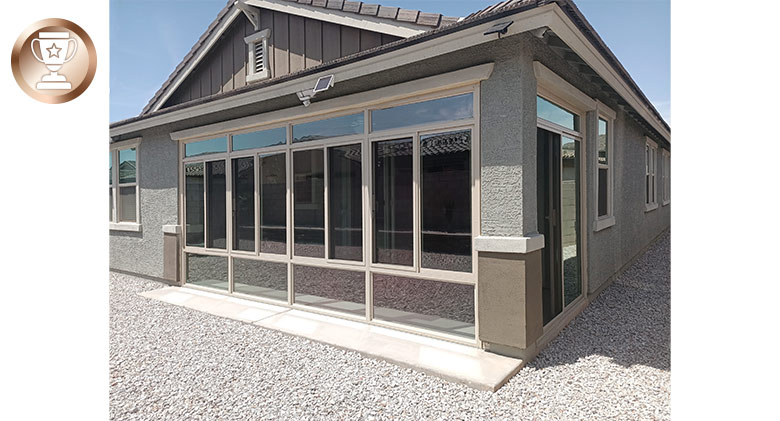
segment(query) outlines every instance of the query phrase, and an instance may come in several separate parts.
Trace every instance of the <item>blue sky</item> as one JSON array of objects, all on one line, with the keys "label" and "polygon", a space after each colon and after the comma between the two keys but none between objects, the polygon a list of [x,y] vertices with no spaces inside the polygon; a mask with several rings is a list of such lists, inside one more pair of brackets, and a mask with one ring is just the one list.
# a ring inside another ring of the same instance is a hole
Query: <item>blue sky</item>
[{"label": "blue sky", "polygon": [[[136,116],[190,49],[225,4],[226,0],[111,0],[110,15],[111,59],[110,88],[110,120],[115,121]],[[670,0],[574,0],[578,7],[666,120],[670,121]],[[497,0],[376,0],[380,4],[456,16],[463,16],[497,2]]]}]

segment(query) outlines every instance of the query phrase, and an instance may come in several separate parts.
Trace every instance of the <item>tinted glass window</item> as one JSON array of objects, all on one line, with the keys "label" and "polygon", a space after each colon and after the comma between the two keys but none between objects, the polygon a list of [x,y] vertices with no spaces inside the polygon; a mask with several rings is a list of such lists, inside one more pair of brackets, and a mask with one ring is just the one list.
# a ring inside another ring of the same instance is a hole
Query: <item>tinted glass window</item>
[{"label": "tinted glass window", "polygon": [[226,249],[226,184],[225,161],[221,161],[206,162],[206,176],[207,190],[206,194],[207,210],[206,223],[207,221],[206,247],[211,248]]},{"label": "tinted glass window", "polygon": [[286,157],[285,153],[260,156],[260,253],[286,254],[286,179]]},{"label": "tinted glass window", "polygon": [[303,142],[341,136],[359,134],[364,133],[364,115],[362,112],[355,114],[299,124],[293,126],[293,142]]},{"label": "tinted glass window", "polygon": [[205,220],[204,215],[204,163],[185,164],[186,225],[186,246],[204,247]]},{"label": "tinted glass window", "polygon": [[561,137],[562,174],[561,185],[561,240],[563,264],[564,307],[568,305],[582,294],[581,284],[579,245],[580,219],[577,211],[580,207],[579,190],[579,142],[565,137]]},{"label": "tinted glass window", "polygon": [[598,216],[603,216],[607,215],[608,209],[607,203],[608,175],[608,170],[605,168],[598,168]]},{"label": "tinted glass window", "polygon": [[287,263],[282,263],[233,258],[233,273],[234,291],[240,293],[287,302]]},{"label": "tinted glass window", "polygon": [[473,93],[443,98],[371,111],[371,119],[372,131],[376,131],[417,125],[429,123],[467,119],[473,117]]},{"label": "tinted glass window", "polygon": [[537,116],[543,119],[572,130],[579,130],[579,117],[575,114],[559,106],[552,103],[541,97],[537,96]]},{"label": "tinted glass window", "polygon": [[599,119],[598,124],[598,158],[600,164],[608,164],[608,132],[607,134],[608,127],[607,123],[604,119]]},{"label": "tinted glass window", "polygon": [[426,268],[470,272],[472,267],[471,224],[471,173],[470,168],[471,130],[461,131],[422,136],[420,152],[421,156],[421,179],[422,222],[421,265]]},{"label": "tinted glass window", "polygon": [[411,266],[413,262],[413,150],[411,138],[396,140],[377,142],[373,144],[374,214],[374,261],[378,263],[384,263]]},{"label": "tinted glass window", "polygon": [[242,134],[232,136],[232,145],[233,151],[237,151],[257,148],[261,148],[286,144],[286,128],[284,127]]},{"label": "tinted glass window", "polygon": [[191,157],[214,153],[220,153],[227,152],[227,137],[220,137],[213,139],[189,143],[185,144],[185,157]]},{"label": "tinted glass window", "polygon": [[315,307],[362,316],[365,316],[365,272],[357,272],[323,268],[295,265],[294,273],[295,303]]},{"label": "tinted glass window", "polygon": [[228,257],[212,256],[192,254],[188,253],[186,258],[187,270],[187,275],[186,282],[190,284],[219,289],[228,291]]},{"label": "tinted glass window", "polygon": [[136,182],[136,151],[134,147],[131,149],[119,150],[119,182],[120,184]]},{"label": "tinted glass window", "polygon": [[330,233],[329,258],[336,259],[362,261],[362,183],[361,160],[361,144],[345,146],[329,148],[329,203]]},{"label": "tinted glass window", "polygon": [[119,187],[119,222],[136,222],[136,189],[135,185],[130,187]]},{"label": "tinted glass window", "polygon": [[294,181],[294,254],[299,256],[324,257],[324,175],[323,152],[320,148],[315,150],[297,151],[293,153]]},{"label": "tinted glass window", "polygon": [[233,248],[237,250],[250,251],[255,251],[255,207],[254,186],[255,182],[254,161],[254,157],[232,159],[233,182],[232,187],[233,225]]}]

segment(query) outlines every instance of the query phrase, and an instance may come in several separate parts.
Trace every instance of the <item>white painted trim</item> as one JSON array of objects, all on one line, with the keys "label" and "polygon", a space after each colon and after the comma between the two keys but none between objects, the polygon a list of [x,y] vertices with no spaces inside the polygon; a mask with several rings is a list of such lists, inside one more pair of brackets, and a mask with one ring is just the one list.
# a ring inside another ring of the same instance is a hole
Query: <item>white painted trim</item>
[{"label": "white painted trim", "polygon": [[121,141],[108,144],[111,151],[116,150],[132,148],[138,147],[138,146],[142,141],[142,137],[137,137],[128,139]]},{"label": "white painted trim", "polygon": [[488,79],[492,73],[494,64],[488,63],[482,65],[377,89],[319,102],[312,103],[309,107],[300,106],[241,118],[183,130],[171,132],[171,140],[183,140],[241,130],[274,124],[284,120],[310,118],[345,111],[343,110],[364,108],[371,105],[399,100],[405,97],[422,95],[442,90],[447,90],[475,84],[482,80]]},{"label": "white painted trim", "polygon": [[603,230],[612,226],[615,225],[616,221],[614,216],[611,216],[599,219],[598,219],[594,221],[594,232],[597,232]]},{"label": "white painted trim", "polygon": [[244,37],[244,42],[247,44],[255,43],[258,40],[265,39],[269,37],[270,33],[270,29],[265,29]]},{"label": "white painted trim", "polygon": [[126,222],[122,222],[118,223],[110,222],[109,225],[109,229],[112,231],[140,232],[142,227],[140,223]]},{"label": "white painted trim", "polygon": [[524,254],[543,249],[545,245],[544,236],[541,234],[532,234],[528,236],[518,237],[506,237],[484,236],[479,236],[475,238],[475,249],[480,252],[518,253]]},{"label": "white painted trim", "polygon": [[597,99],[596,100],[597,108],[599,112],[610,119],[614,120],[617,119],[617,115],[615,111]]},{"label": "white painted trim", "polygon": [[211,34],[206,42],[200,47],[201,51],[185,68],[184,71],[179,73],[174,80],[168,87],[164,93],[158,100],[154,107],[150,110],[151,112],[158,111],[162,105],[166,102],[173,93],[200,62],[205,56],[220,37],[227,29],[237,16],[243,13],[239,8],[235,8],[216,30]]},{"label": "white painted trim", "polygon": [[[567,108],[573,108],[577,110],[586,111],[596,109],[597,102],[566,81],[544,65],[537,61],[533,62],[534,73],[537,80],[538,89],[538,93],[544,97],[550,97],[549,100]],[[581,117],[581,127],[583,119]],[[584,132],[581,128],[579,132]]]},{"label": "white painted trim", "polygon": [[171,234],[175,234],[177,235],[181,233],[181,226],[179,225],[163,225],[162,228],[162,232],[164,233]]},{"label": "white painted trim", "polygon": [[366,15],[361,15],[334,9],[328,9],[304,4],[278,0],[245,0],[246,5],[290,14],[356,28],[407,38],[433,29],[431,27]]},{"label": "white painted trim", "polygon": [[655,210],[659,207],[658,203],[652,203],[650,204],[645,204],[645,213],[650,212]]}]

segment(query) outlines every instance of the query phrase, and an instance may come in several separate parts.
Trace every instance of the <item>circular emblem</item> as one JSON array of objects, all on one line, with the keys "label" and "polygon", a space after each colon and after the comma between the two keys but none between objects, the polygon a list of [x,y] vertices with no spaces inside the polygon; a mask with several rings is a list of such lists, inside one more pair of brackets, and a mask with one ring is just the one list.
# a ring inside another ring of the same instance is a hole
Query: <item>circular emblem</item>
[{"label": "circular emblem", "polygon": [[74,23],[64,19],[51,18],[38,21],[26,28],[18,38],[13,48],[11,58],[12,71],[18,84],[30,97],[45,103],[55,104],[67,102],[77,97],[87,89],[94,77],[97,63],[96,51],[91,39],[83,29]]}]

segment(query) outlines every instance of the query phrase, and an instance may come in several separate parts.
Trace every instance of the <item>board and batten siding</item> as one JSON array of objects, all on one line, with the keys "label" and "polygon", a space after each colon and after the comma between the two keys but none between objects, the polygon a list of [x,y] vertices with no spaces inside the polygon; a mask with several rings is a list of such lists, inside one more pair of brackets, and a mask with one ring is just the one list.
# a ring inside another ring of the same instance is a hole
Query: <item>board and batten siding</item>
[{"label": "board and batten siding", "polygon": [[[267,59],[272,78],[283,76],[355,53],[373,48],[401,39],[398,37],[279,12],[260,9],[260,30],[269,29],[272,35],[269,40]],[[230,91],[245,86],[246,82],[248,52],[244,37],[257,32],[244,14],[240,14],[216,42],[210,51],[171,96],[161,109],[216,94]]]}]

